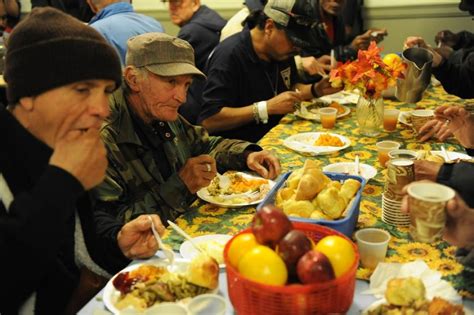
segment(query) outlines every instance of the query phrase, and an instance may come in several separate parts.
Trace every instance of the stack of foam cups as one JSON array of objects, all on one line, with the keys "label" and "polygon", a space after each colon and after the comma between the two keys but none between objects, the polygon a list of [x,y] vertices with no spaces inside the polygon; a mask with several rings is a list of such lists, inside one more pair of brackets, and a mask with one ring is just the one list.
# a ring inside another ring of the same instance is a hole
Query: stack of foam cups
[{"label": "stack of foam cups", "polygon": [[413,160],[400,158],[390,160],[387,164],[387,173],[385,183],[384,192],[382,196],[382,221],[388,224],[399,226],[408,226],[410,223],[410,216],[400,211],[403,197],[402,190],[404,186],[414,181],[414,164]]}]

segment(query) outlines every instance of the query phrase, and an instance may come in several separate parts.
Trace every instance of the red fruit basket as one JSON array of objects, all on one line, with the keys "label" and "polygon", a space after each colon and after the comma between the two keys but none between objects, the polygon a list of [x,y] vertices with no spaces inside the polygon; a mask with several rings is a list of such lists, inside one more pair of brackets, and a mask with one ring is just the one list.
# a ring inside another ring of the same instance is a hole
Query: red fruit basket
[{"label": "red fruit basket", "polygon": [[[356,254],[356,258],[353,264],[347,272],[336,279],[324,282],[311,284],[293,284],[282,286],[265,285],[243,277],[229,262],[228,251],[235,236],[226,244],[224,251],[224,258],[226,265],[227,280],[229,297],[238,315],[268,315],[313,314],[346,313],[352,304],[355,288],[356,272],[359,261],[359,256],[356,245],[344,235],[332,229],[322,226],[308,223],[292,222],[295,229],[303,231],[308,237],[312,239],[315,243],[324,237],[330,235],[339,235],[352,243]],[[240,233],[251,233],[249,228]]]}]

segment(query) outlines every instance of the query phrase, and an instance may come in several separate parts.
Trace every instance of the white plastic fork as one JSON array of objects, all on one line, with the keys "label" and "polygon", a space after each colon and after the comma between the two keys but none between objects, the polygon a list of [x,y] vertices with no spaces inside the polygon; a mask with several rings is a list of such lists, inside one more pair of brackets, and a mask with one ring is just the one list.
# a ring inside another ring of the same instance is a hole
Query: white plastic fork
[{"label": "white plastic fork", "polygon": [[189,234],[188,234],[177,225],[171,221],[169,220],[167,220],[168,224],[179,234],[182,236],[191,243],[192,246],[196,248],[195,249],[202,253],[206,253],[192,238]]},{"label": "white plastic fork", "polygon": [[154,236],[159,246],[159,247],[164,253],[166,257],[169,261],[170,265],[173,265],[175,258],[175,254],[173,250],[167,245],[163,243],[161,238],[156,229],[153,221],[150,215],[148,218],[150,220],[151,224],[151,228]]},{"label": "white plastic fork", "polygon": [[222,175],[221,174],[217,172],[216,176],[218,177],[219,181],[219,187],[224,190],[227,190],[230,186],[231,185],[231,181],[229,177]]},{"label": "white plastic fork", "polygon": [[443,157],[444,158],[446,162],[450,162],[451,160],[446,149],[445,148],[443,144],[441,147],[441,149]]}]

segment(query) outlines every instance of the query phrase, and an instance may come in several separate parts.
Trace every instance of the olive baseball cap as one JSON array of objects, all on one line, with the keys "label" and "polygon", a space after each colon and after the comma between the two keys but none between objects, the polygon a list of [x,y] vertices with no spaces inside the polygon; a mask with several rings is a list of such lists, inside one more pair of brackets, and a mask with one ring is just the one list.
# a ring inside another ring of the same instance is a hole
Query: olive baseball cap
[{"label": "olive baseball cap", "polygon": [[303,48],[307,47],[312,45],[312,39],[311,32],[312,28],[316,26],[318,21],[315,17],[311,4],[311,0],[269,0],[265,6],[263,12],[276,23],[284,27],[287,35],[294,45]]},{"label": "olive baseball cap", "polygon": [[126,57],[126,65],[132,65],[136,67],[144,67],[151,72],[158,75],[163,76],[194,75],[203,78],[207,78],[195,65],[194,51],[192,47],[187,41],[162,33],[154,32],[156,33],[146,33],[130,38],[127,43],[128,45]]}]

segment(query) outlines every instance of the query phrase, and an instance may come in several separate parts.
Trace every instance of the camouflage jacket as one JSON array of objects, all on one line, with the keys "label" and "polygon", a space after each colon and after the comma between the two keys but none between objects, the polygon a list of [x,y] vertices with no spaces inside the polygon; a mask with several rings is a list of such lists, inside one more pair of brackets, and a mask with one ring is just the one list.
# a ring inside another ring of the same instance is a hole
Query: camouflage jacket
[{"label": "camouflage jacket", "polygon": [[111,114],[101,130],[101,135],[107,148],[109,164],[104,182],[93,191],[98,201],[97,207],[114,215],[122,221],[127,222],[141,214],[148,213],[158,213],[164,223],[168,220],[173,220],[185,211],[191,203],[195,200],[196,196],[191,194],[177,173],[188,158],[204,154],[209,154],[215,158],[219,171],[223,172],[228,169],[242,170],[247,168],[243,154],[244,150],[258,151],[262,149],[258,146],[241,140],[232,140],[210,136],[202,127],[190,125],[182,116],[176,121],[168,123],[175,137],[172,141],[167,141],[163,144],[166,156],[172,169],[172,174],[167,180],[163,179],[158,166],[154,161],[152,150],[141,141],[134,129],[133,121],[121,88],[112,95],[110,100]]}]

